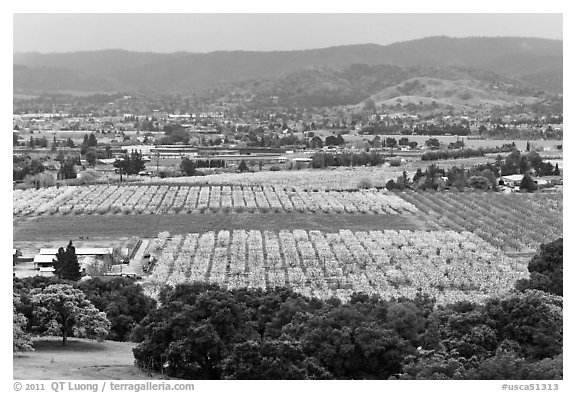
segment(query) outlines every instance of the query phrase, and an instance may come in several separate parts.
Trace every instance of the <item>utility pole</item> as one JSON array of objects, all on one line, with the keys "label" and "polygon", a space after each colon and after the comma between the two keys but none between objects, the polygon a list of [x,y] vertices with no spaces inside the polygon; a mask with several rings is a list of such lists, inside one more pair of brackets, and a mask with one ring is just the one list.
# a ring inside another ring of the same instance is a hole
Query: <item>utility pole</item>
[{"label": "utility pole", "polygon": [[156,150],[156,156],[157,160],[156,165],[157,163],[156,168],[156,174],[158,177],[159,167],[159,152],[160,151]]}]

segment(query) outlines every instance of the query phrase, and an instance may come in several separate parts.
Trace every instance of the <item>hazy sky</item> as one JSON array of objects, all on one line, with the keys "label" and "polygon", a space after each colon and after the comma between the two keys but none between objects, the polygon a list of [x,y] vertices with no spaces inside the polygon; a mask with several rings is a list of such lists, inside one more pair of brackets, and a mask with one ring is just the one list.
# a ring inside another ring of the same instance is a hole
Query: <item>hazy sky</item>
[{"label": "hazy sky", "polygon": [[293,50],[362,43],[386,44],[436,35],[445,35],[453,37],[480,36],[523,36],[562,39],[562,14],[285,14],[87,14],[13,14],[13,52],[35,51],[45,53],[118,48],[137,51],[166,52],[184,51],[195,52],[208,52],[218,50]]}]

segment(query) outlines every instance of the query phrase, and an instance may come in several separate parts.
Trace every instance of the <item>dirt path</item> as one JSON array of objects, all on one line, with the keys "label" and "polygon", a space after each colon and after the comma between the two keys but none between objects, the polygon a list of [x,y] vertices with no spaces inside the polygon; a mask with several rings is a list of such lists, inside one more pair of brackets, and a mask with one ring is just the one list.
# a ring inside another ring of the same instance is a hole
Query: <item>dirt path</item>
[{"label": "dirt path", "polygon": [[354,231],[399,229],[414,230],[429,230],[434,229],[420,217],[410,214],[340,214],[264,213],[210,213],[208,214],[123,215],[111,216],[45,216],[14,221],[13,232],[13,241],[38,241],[54,239],[74,239],[81,236],[91,238],[113,238],[133,236],[142,237],[155,237],[160,231],[168,231],[173,234],[238,229],[273,230],[288,229],[320,230],[326,232],[334,232],[344,228]]},{"label": "dirt path", "polygon": [[128,265],[123,267],[123,273],[142,275],[143,274],[142,265],[144,255],[148,247],[149,239],[143,239],[137,251],[134,256],[130,261]]}]

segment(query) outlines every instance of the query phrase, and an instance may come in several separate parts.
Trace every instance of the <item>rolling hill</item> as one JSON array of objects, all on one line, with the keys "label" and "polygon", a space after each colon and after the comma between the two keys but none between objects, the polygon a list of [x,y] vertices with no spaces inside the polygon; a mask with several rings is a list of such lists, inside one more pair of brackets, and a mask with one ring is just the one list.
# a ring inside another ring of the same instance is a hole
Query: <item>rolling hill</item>
[{"label": "rolling hill", "polygon": [[534,98],[528,95],[513,95],[504,88],[500,88],[497,84],[493,84],[475,79],[466,79],[452,80],[424,77],[416,77],[403,82],[397,85],[386,88],[369,97],[378,107],[382,104],[389,105],[393,105],[397,102],[407,103],[408,102],[417,103],[421,102],[429,104],[434,101],[440,104],[451,105],[470,105],[487,104],[502,105],[512,101],[533,102]]},{"label": "rolling hill", "polygon": [[[432,37],[384,46],[374,44],[354,45],[298,51],[263,52],[234,51],[203,53],[189,53],[181,52],[168,54],[131,52],[122,50],[46,54],[32,53],[14,53],[14,93],[41,92],[52,92],[63,90],[127,91],[149,93],[191,93],[222,86],[247,86],[254,81],[260,81],[272,90],[290,80],[302,81],[299,101],[318,101],[315,97],[325,96],[336,92],[339,101],[361,100],[378,91],[366,87],[362,80],[378,84],[378,90],[395,85],[410,78],[430,75],[414,74],[414,70],[434,69],[437,75],[441,69],[448,68],[447,74],[454,73],[454,69],[472,69],[479,73],[489,73],[520,82],[525,86],[553,93],[562,93],[562,41],[531,38],[485,37],[463,38]],[[294,101],[298,95],[292,94],[290,100]],[[399,75],[406,79],[398,80]]]}]

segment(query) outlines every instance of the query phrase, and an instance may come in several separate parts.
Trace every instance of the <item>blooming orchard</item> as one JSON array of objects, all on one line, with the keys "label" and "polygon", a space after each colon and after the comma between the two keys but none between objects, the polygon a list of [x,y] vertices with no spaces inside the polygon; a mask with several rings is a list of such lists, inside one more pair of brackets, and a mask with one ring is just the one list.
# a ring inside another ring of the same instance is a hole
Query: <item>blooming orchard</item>
[{"label": "blooming orchard", "polygon": [[252,231],[241,230],[198,233],[171,236],[164,231],[149,246],[149,250],[157,261],[148,281],[152,284],[173,284],[196,281],[212,282],[227,288],[267,288],[287,286],[304,295],[324,298],[337,297],[346,301],[354,291],[380,295],[385,298],[405,296],[412,297],[418,292],[433,295],[440,304],[462,300],[481,301],[489,296],[502,294],[512,289],[517,279],[527,277],[528,273],[525,260],[508,257],[473,233],[448,231],[359,231],[341,230],[337,233],[298,230]]},{"label": "blooming orchard", "polygon": [[27,216],[65,214],[166,214],[184,213],[229,212],[233,209],[240,212],[358,213],[385,214],[413,213],[417,210],[413,205],[394,194],[385,191],[369,190],[347,192],[339,191],[308,191],[297,188],[283,188],[268,186],[214,186],[210,187],[154,185],[135,186],[90,185],[77,187],[73,186],[58,188],[53,187],[39,190],[15,190],[13,197],[13,215],[18,216]]},{"label": "blooming orchard", "polygon": [[408,191],[396,194],[416,206],[421,211],[428,214],[431,219],[440,225],[456,231],[470,231],[491,244],[507,252],[535,252],[541,244],[550,242],[562,235],[563,209],[562,193],[538,194],[508,194],[477,192],[471,193],[437,193]]}]

